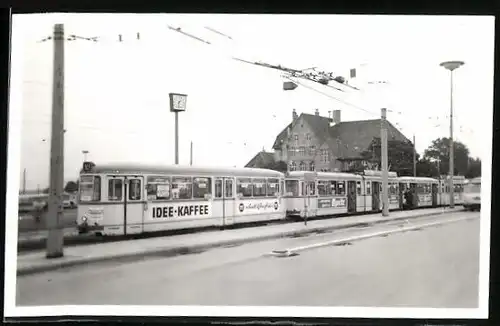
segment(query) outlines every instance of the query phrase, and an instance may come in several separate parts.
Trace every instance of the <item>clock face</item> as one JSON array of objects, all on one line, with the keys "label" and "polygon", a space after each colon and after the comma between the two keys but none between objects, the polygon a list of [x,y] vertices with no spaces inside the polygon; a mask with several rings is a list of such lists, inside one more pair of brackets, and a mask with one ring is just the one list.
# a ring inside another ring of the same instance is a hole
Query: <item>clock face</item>
[{"label": "clock face", "polygon": [[175,110],[185,110],[186,104],[186,98],[185,96],[173,95],[173,106]]}]

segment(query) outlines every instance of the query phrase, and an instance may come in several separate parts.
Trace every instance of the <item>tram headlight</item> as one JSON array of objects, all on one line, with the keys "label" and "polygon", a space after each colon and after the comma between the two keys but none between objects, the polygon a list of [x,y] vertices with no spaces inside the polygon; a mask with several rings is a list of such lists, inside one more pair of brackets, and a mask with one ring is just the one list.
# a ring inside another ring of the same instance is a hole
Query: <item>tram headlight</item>
[{"label": "tram headlight", "polygon": [[83,222],[86,222],[87,221],[87,217],[85,216],[83,216],[82,219]]}]

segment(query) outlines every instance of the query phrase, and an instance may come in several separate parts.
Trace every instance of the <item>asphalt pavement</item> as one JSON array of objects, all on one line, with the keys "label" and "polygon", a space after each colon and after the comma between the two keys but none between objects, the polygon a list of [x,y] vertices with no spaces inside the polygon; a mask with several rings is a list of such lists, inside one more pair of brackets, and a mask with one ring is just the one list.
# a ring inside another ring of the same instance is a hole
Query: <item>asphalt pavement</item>
[{"label": "asphalt pavement", "polygon": [[[106,262],[37,274],[17,277],[16,305],[246,305],[257,306],[261,305],[411,307],[454,308],[473,308],[478,306],[479,237],[479,212],[459,212],[379,225],[372,225],[298,237],[290,237],[210,250],[193,254],[165,258],[160,255],[131,263]],[[388,231],[415,226],[414,230],[361,240],[298,251],[298,255],[280,258],[269,254],[277,249],[302,248],[312,245],[377,232]],[[430,226],[434,221],[454,222]]]}]

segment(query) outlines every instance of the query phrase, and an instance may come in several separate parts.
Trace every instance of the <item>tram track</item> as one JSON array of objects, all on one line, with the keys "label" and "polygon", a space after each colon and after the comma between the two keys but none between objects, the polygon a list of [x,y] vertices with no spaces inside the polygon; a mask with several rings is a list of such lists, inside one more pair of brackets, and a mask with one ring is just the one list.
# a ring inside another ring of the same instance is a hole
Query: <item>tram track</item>
[{"label": "tram track", "polygon": [[[64,240],[64,245],[69,247],[93,244],[135,240],[142,239],[163,237],[179,235],[194,234],[202,232],[219,232],[225,230],[231,230],[289,224],[292,223],[304,223],[304,220],[299,218],[293,218],[284,220],[271,220],[242,223],[223,227],[210,226],[185,229],[158,231],[139,234],[115,236],[100,236],[93,234],[82,234],[67,236]],[[18,242],[18,253],[27,253],[44,249],[46,245],[46,238],[41,238],[37,239],[26,239]],[[417,219],[423,216],[412,216],[408,217],[402,217],[390,220],[365,223],[360,223],[357,225],[340,226],[336,229],[349,228],[369,227],[378,224],[394,223],[395,221],[407,219]],[[381,212],[359,212],[355,214],[346,214],[318,216],[307,218],[308,222],[353,216],[360,216],[377,214]],[[416,210],[426,210],[440,208],[438,207],[420,207],[422,208],[408,209],[403,210],[401,209],[391,210],[391,212],[396,212]]]}]

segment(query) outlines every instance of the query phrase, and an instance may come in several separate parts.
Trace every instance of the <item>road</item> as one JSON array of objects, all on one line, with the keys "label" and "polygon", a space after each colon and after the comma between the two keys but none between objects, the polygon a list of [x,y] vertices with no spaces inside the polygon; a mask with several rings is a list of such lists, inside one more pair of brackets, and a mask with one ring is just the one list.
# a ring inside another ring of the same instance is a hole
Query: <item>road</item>
[{"label": "road", "polygon": [[[33,216],[29,213],[19,213],[18,225],[18,229],[20,234],[30,232],[40,231],[45,229],[46,225],[45,223],[47,212],[44,212],[39,223],[36,222]],[[77,209],[71,209],[67,208],[69,209],[64,209],[64,213],[63,222],[65,228],[75,227],[76,223]]]},{"label": "road", "polygon": [[[479,236],[479,212],[462,212],[447,216],[436,216],[410,221],[317,234],[304,237],[282,239],[211,250],[196,254],[167,258],[157,257],[133,263],[108,262],[69,269],[19,277],[17,283],[17,305],[128,305],[283,305],[404,307],[471,308],[478,306]],[[347,245],[328,246],[302,251],[296,256],[280,258],[268,255],[272,250],[299,247],[352,236],[416,225],[459,217],[471,219],[351,242]]]}]

